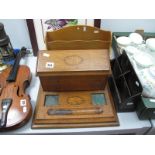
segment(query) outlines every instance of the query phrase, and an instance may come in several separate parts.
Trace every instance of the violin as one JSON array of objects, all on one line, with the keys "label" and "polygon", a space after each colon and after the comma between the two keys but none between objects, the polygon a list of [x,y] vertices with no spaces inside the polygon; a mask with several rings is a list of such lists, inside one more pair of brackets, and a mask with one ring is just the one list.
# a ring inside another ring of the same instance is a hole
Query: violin
[{"label": "violin", "polygon": [[3,71],[0,75],[0,131],[2,130],[6,131],[8,129],[14,129],[20,127],[26,123],[30,118],[32,113],[32,108],[29,95],[26,95],[25,92],[26,88],[29,86],[31,79],[31,73],[29,67],[28,67],[24,65],[19,65],[20,61],[21,58],[25,55],[27,50],[24,46],[17,55],[13,67],[9,67]]}]

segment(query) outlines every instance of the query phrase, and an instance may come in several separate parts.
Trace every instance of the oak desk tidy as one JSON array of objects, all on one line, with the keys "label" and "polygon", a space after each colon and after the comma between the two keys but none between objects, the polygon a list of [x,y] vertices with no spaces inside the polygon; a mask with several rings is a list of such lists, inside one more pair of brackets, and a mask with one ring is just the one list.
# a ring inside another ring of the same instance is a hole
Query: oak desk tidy
[{"label": "oak desk tidy", "polygon": [[45,40],[47,49],[48,50],[40,51],[38,53],[37,74],[39,77],[41,84],[40,89],[38,95],[38,100],[33,119],[32,128],[59,128],[82,127],[109,126],[118,125],[118,120],[109,88],[108,83],[108,78],[111,74],[110,60],[109,55],[109,51],[111,44],[111,32],[98,29],[98,28],[87,26],[71,26],[55,31],[51,32],[47,32]]}]

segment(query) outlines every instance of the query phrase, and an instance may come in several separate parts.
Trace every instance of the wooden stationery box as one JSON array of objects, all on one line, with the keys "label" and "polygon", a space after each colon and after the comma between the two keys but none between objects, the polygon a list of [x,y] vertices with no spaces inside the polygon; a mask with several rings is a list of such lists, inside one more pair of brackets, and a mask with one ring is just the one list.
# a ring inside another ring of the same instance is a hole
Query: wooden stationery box
[{"label": "wooden stationery box", "polygon": [[102,90],[104,89],[107,82],[107,79],[111,72],[109,54],[109,50],[107,49],[84,49],[82,50],[57,50],[39,51],[38,57],[37,70],[37,75],[39,76],[43,90],[46,91],[72,91],[77,90],[75,91],[84,90]]}]

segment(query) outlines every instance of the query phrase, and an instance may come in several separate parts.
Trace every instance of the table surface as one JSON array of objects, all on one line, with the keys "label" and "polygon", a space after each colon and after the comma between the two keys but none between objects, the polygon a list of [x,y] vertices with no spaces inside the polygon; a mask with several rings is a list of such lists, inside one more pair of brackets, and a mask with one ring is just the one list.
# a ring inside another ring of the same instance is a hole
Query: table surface
[{"label": "table surface", "polygon": [[[138,119],[136,112],[129,112],[125,113],[118,113],[118,117],[120,125],[121,126],[109,127],[103,127],[83,128],[77,128],[57,129],[31,129],[32,121],[32,116],[31,119],[27,124],[20,128],[13,131],[5,132],[1,132],[0,134],[90,134],[107,134],[105,133],[114,134],[139,134],[137,133],[142,134],[144,133],[151,128],[151,124],[149,120],[144,120],[142,121]],[[32,74],[32,79],[31,83],[29,87],[26,91],[26,93],[30,95],[31,99],[31,103],[33,107],[33,111],[34,111],[36,103],[40,82],[38,77],[36,77],[36,69],[37,57],[29,56],[28,56],[23,59],[22,59],[20,63],[23,64],[27,65],[30,67]]]}]

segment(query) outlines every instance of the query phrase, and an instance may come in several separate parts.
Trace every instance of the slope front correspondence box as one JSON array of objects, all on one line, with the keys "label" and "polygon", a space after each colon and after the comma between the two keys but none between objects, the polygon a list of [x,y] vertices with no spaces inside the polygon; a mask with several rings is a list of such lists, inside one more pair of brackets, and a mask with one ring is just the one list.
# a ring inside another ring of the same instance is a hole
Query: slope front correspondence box
[{"label": "slope front correspondence box", "polygon": [[107,49],[94,49],[90,50],[59,50],[43,51],[39,51],[37,69],[37,75],[39,76],[43,90],[46,91],[67,91],[92,90],[100,90],[104,89],[107,82],[108,76],[111,75],[111,71],[109,55],[109,50]]}]

